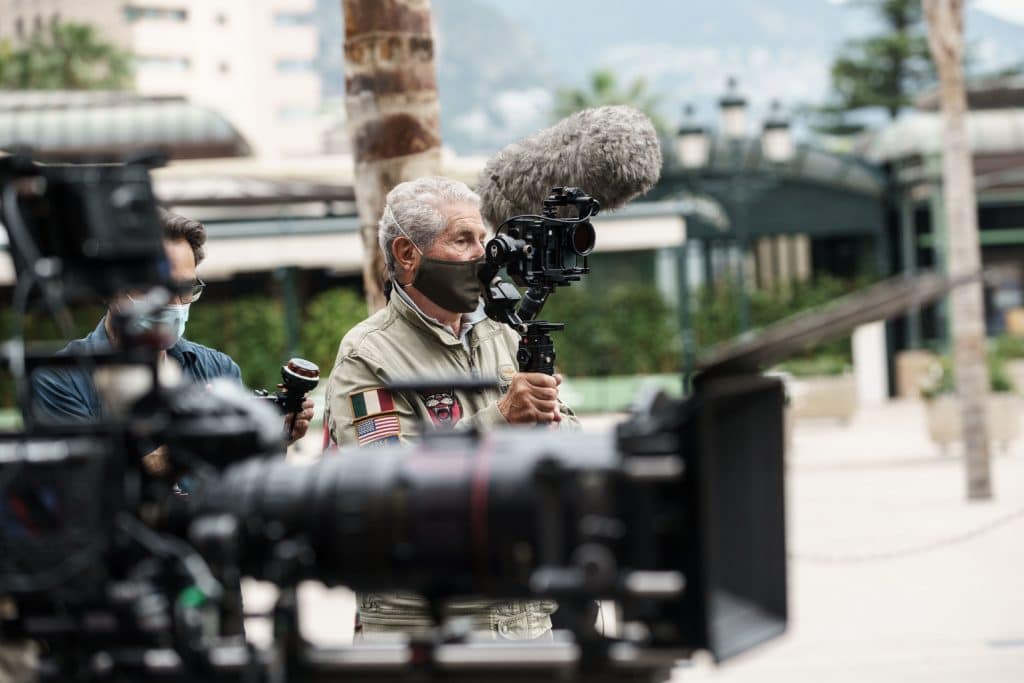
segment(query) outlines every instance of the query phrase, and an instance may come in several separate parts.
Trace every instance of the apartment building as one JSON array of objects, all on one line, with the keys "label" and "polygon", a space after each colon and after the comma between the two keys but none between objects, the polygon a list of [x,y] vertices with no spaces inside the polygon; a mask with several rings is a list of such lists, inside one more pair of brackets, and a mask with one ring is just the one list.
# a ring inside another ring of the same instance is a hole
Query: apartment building
[{"label": "apartment building", "polygon": [[323,144],[320,77],[316,68],[318,33],[315,21],[316,0],[0,0],[0,38],[16,44],[60,20],[93,24],[104,38],[132,53],[135,61],[135,88],[142,95],[180,95],[201,106],[209,107],[221,113],[241,131],[257,154],[268,157],[290,157],[320,154]]}]

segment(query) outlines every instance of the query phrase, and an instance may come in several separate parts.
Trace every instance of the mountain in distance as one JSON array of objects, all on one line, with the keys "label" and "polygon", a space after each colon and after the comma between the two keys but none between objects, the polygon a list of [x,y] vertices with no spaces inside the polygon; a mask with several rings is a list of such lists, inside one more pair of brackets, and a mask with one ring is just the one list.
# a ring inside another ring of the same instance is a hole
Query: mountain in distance
[{"label": "mountain in distance", "polygon": [[[678,121],[683,104],[694,103],[701,121],[714,124],[716,102],[729,76],[735,76],[750,105],[752,119],[766,114],[770,100],[779,99],[787,109],[822,103],[829,93],[829,67],[837,49],[846,40],[876,29],[873,14],[864,8],[828,0],[630,0],[433,0],[444,143],[461,154],[491,154],[502,146],[552,122],[550,112],[556,88],[585,86],[588,76],[599,67],[614,70],[624,85],[637,77],[645,78],[651,91],[661,95],[660,113],[671,125]],[[1024,25],[1008,22],[969,6],[966,22],[973,72],[981,72],[1024,64]],[[340,6],[340,1],[320,0],[325,12]],[[324,44],[341,45],[342,34]]]}]

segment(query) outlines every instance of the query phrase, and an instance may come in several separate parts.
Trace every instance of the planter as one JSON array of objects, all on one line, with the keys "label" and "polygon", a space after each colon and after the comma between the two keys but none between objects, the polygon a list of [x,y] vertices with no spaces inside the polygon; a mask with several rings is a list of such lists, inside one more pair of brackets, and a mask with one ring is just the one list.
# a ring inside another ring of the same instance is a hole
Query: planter
[{"label": "planter", "polygon": [[853,373],[834,376],[793,377],[788,380],[793,418],[797,419],[812,418],[828,418],[837,419],[845,424],[853,417],[857,408],[857,394],[856,381]]},{"label": "planter", "polygon": [[[1022,400],[1018,395],[1010,393],[989,394],[987,401],[987,427],[990,441],[1001,451],[1006,452],[1011,442],[1020,434],[1020,414],[1022,407]],[[943,453],[947,452],[950,445],[961,440],[961,417],[958,402],[955,395],[945,394],[926,401],[929,435],[934,442],[939,445]]]},{"label": "planter", "polygon": [[899,398],[917,399],[921,397],[920,387],[928,376],[929,370],[939,359],[938,355],[930,351],[922,350],[909,350],[897,353],[895,358],[896,392]]}]

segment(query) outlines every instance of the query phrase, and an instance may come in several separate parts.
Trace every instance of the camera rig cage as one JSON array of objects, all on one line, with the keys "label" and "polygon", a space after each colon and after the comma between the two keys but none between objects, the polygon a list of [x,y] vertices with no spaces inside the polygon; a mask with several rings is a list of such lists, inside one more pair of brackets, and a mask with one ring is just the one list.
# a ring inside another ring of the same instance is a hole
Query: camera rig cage
[{"label": "camera rig cage", "polygon": [[[544,201],[542,215],[522,215],[509,218],[498,227],[495,235],[485,246],[485,263],[478,274],[484,286],[485,311],[490,318],[509,325],[521,335],[517,355],[520,371],[553,374],[556,354],[550,333],[564,329],[564,323],[550,322],[537,319],[548,298],[558,286],[567,286],[589,273],[587,258],[594,248],[596,241],[596,232],[590,220],[600,212],[600,204],[580,188],[555,187]],[[527,288],[522,295],[513,284],[497,276],[503,267],[516,286]],[[559,213],[575,212],[574,216],[562,217]]]}]

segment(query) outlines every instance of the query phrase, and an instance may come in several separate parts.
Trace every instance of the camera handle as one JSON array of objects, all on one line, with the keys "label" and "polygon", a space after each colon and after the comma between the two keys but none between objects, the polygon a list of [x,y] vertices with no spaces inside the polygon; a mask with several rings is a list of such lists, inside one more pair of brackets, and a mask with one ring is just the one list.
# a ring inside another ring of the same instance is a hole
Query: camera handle
[{"label": "camera handle", "polygon": [[538,372],[550,375],[554,375],[555,355],[554,344],[549,332],[564,330],[564,323],[555,323],[533,319],[540,311],[551,292],[551,288],[541,287],[528,289],[523,295],[510,283],[495,275],[485,290],[484,298],[486,315],[491,319],[507,324],[521,336],[516,356],[520,372]]},{"label": "camera handle", "polygon": [[530,321],[521,324],[522,328],[519,346],[517,352],[517,360],[520,372],[537,372],[553,376],[556,354],[553,341],[549,332],[564,330],[564,323],[554,323],[543,321]]}]

